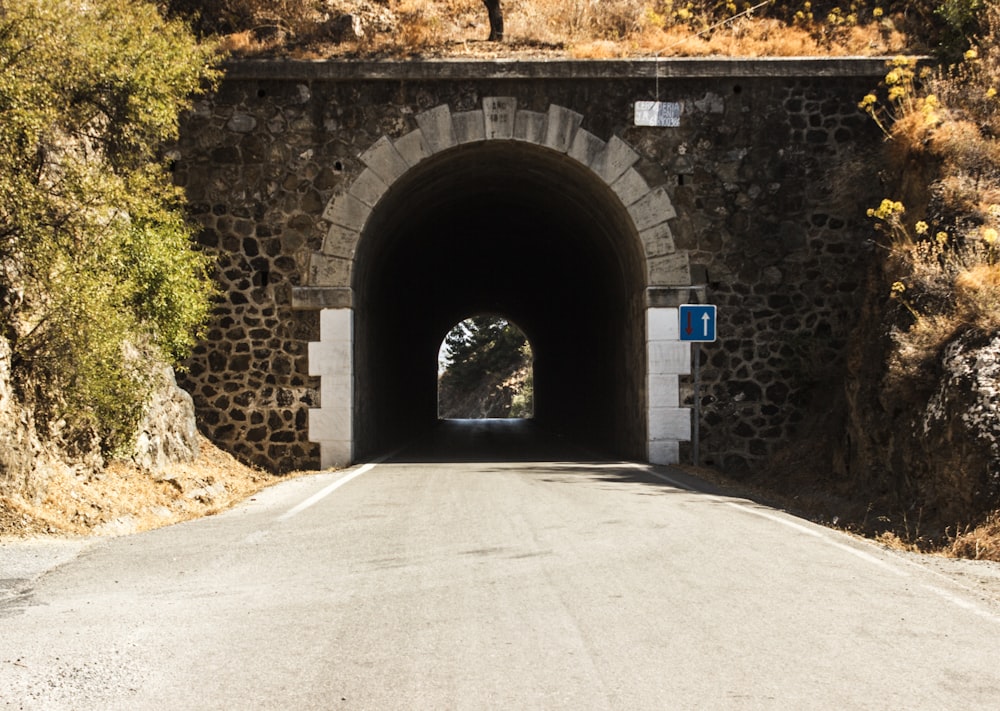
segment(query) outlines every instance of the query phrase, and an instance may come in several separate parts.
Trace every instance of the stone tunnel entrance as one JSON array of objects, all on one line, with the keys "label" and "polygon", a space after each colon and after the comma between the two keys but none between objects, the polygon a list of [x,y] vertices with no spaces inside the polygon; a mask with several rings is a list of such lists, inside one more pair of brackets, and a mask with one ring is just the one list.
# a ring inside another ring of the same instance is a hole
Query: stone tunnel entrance
[{"label": "stone tunnel entrance", "polygon": [[645,457],[645,413],[644,266],[642,252],[629,216],[609,187],[566,155],[528,144],[484,142],[457,147],[433,156],[396,181],[375,208],[359,240],[354,273],[355,381],[354,416],[356,457],[365,458],[391,448],[437,421],[437,357],[441,334],[470,312],[503,313],[522,327],[534,347],[536,415],[538,424],[624,457]]},{"label": "stone tunnel entrance", "polygon": [[690,287],[688,256],[675,250],[669,221],[676,214],[664,187],[651,187],[634,167],[641,156],[615,135],[606,142],[580,127],[583,116],[553,104],[547,113],[518,110],[514,98],[483,98],[483,110],[452,114],[447,104],[415,116],[418,128],[394,141],[385,136],[359,157],[368,167],[328,205],[323,217],[332,223],[321,250],[310,255],[307,284],[293,291],[293,308],[320,310],[321,341],[309,345],[309,373],[321,378],[321,407],[309,413],[309,440],[320,444],[322,467],[360,460],[394,449],[437,422],[437,354],[442,334],[468,313],[501,313],[520,325],[533,346],[535,421],[543,428],[612,456],[676,463],[679,442],[690,437],[690,411],[679,406],[678,376],[689,371],[691,350],[678,340],[675,299]]}]

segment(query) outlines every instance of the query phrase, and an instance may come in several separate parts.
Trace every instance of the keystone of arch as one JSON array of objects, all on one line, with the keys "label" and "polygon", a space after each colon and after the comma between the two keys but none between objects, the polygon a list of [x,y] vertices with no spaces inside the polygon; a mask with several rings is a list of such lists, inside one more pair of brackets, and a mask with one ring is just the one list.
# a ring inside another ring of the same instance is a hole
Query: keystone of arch
[{"label": "keystone of arch", "polygon": [[484,97],[481,109],[454,113],[446,103],[416,115],[417,128],[395,140],[383,136],[359,157],[366,168],[353,182],[347,191],[331,199],[322,216],[331,226],[320,251],[309,256],[307,281],[310,287],[350,288],[354,254],[361,234],[372,212],[391,185],[407,172],[431,156],[464,144],[495,140],[521,141],[564,154],[590,170],[614,192],[630,216],[641,242],[646,259],[646,287],[690,286],[690,270],[686,253],[677,253],[669,222],[677,214],[663,186],[651,188],[635,167],[641,156],[617,135],[606,141],[581,128],[583,115],[553,103],[545,113],[519,109],[515,97]]}]

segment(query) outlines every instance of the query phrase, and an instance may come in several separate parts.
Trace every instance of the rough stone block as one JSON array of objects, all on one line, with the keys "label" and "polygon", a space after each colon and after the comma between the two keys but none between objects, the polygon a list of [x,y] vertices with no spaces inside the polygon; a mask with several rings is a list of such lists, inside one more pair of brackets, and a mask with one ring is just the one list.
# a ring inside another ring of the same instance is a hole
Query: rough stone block
[{"label": "rough stone block", "polygon": [[371,213],[371,208],[356,197],[348,193],[336,197],[327,207],[322,217],[332,223],[360,233],[363,229]]},{"label": "rough stone block", "polygon": [[416,116],[417,123],[423,134],[424,139],[431,153],[436,153],[456,145],[456,139],[450,109],[446,103],[421,113]]},{"label": "rough stone block", "polygon": [[322,342],[333,341],[353,342],[353,310],[348,308],[326,309],[320,314],[320,335]]},{"label": "rough stone block", "polygon": [[668,222],[663,222],[640,232],[640,240],[642,241],[647,258],[671,254],[676,251],[676,247],[673,236],[672,231]]},{"label": "rough stone block", "polygon": [[656,341],[680,341],[679,317],[679,308],[647,308],[646,313],[646,336],[647,342]]},{"label": "rough stone block", "polygon": [[485,140],[486,136],[486,131],[484,121],[484,111],[478,111],[459,112],[452,114],[452,120],[455,139],[458,144],[470,143]]},{"label": "rough stone block", "polygon": [[351,186],[349,194],[359,199],[361,202],[370,207],[374,207],[389,188],[373,170],[366,168]]},{"label": "rough stone block", "polygon": [[340,225],[332,225],[324,239],[322,250],[323,254],[349,259],[353,259],[360,236],[358,232],[346,228]]},{"label": "rough stone block", "polygon": [[407,171],[411,167],[399,152],[396,147],[388,137],[383,136],[360,156],[362,162],[376,174],[386,185],[390,185]]},{"label": "rough stone block", "polygon": [[574,136],[583,119],[583,115],[557,105],[550,105],[547,120],[545,145],[559,152],[567,152],[572,144]]},{"label": "rough stone block", "polygon": [[649,287],[645,290],[644,299],[647,308],[675,308],[685,303],[688,303],[690,299],[689,293],[690,289],[683,286],[681,288],[673,287]]},{"label": "rough stone block", "polygon": [[431,155],[431,150],[421,130],[417,128],[394,142],[394,147],[407,164],[411,167],[416,165]]},{"label": "rough stone block", "polygon": [[291,289],[290,302],[292,310],[320,310],[334,308],[352,308],[353,294],[351,288],[337,287],[321,287],[293,286]]},{"label": "rough stone block", "polygon": [[512,97],[483,97],[483,111],[485,119],[485,134],[487,140],[502,139],[511,139],[514,133],[517,110],[517,100]]},{"label": "rough stone block", "polygon": [[585,166],[592,166],[604,151],[606,147],[606,143],[598,137],[585,130],[579,129],[575,134],[567,154]]},{"label": "rough stone block", "polygon": [[630,167],[611,184],[612,189],[626,207],[630,206],[637,202],[648,194],[650,190],[646,181],[635,169]]},{"label": "rough stone block", "polygon": [[690,264],[688,254],[684,253],[676,253],[647,259],[648,283],[657,286],[682,286],[691,284]]},{"label": "rough stone block", "polygon": [[680,404],[679,375],[671,374],[649,375],[647,383],[649,408],[677,408]]},{"label": "rough stone block", "polygon": [[333,257],[320,253],[311,253],[309,257],[309,286],[349,287],[351,269],[353,261],[337,257]]},{"label": "rough stone block", "polygon": [[544,113],[520,110],[516,115],[515,123],[514,138],[536,144],[543,144],[546,138],[548,116]]},{"label": "rough stone block", "polygon": [[310,441],[327,441],[350,440],[352,432],[352,414],[350,404],[345,407],[335,407],[325,406],[319,409],[309,409],[309,435]]},{"label": "rough stone block", "polygon": [[650,408],[648,418],[649,441],[653,442],[665,440],[682,441],[689,441],[691,437],[692,426],[690,408]]},{"label": "rough stone block", "polygon": [[611,185],[639,160],[639,156],[630,146],[617,136],[612,136],[608,142],[605,149],[592,164],[595,170],[607,184]]},{"label": "rough stone block", "polygon": [[241,133],[248,133],[254,130],[257,124],[256,119],[251,115],[243,113],[234,113],[227,123],[226,128],[231,131]]},{"label": "rough stone block", "polygon": [[661,440],[648,442],[648,460],[651,464],[660,465],[674,465],[680,463],[680,449],[678,441],[670,440]]},{"label": "rough stone block", "polygon": [[647,344],[648,372],[650,376],[669,374],[690,374],[691,368],[691,344],[683,342],[655,341]]},{"label": "rough stone block", "polygon": [[352,442],[348,440],[342,440],[340,441],[319,441],[320,449],[320,465],[321,469],[342,468],[351,464],[353,460],[353,451]]},{"label": "rough stone block", "polygon": [[308,343],[309,375],[314,376],[323,376],[322,388],[327,377],[351,373],[353,347],[349,341],[320,341]]},{"label": "rough stone block", "polygon": [[321,385],[321,405],[323,409],[346,411],[349,415],[353,408],[353,391],[352,387],[353,377],[351,372],[345,374],[323,375]]},{"label": "rough stone block", "polygon": [[637,229],[640,232],[676,217],[676,212],[664,187],[659,187],[649,193],[643,198],[628,208]]}]

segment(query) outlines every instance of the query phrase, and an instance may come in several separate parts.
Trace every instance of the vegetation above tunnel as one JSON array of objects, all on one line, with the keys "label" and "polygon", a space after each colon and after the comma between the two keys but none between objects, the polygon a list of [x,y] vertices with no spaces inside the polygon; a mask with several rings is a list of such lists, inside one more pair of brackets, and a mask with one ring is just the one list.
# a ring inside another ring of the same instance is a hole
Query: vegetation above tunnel
[{"label": "vegetation above tunnel", "polygon": [[983,0],[744,0],[725,2],[703,0],[521,0],[504,4],[505,45],[484,41],[491,29],[481,0],[233,0],[157,0],[169,14],[192,19],[200,33],[225,35],[227,47],[241,54],[287,53],[310,58],[337,56],[463,55],[508,56],[514,53],[559,53],[578,58],[603,58],[642,55],[671,56],[721,55],[729,56],[874,55],[902,52],[939,53],[956,57],[967,47],[967,38],[980,35]]}]

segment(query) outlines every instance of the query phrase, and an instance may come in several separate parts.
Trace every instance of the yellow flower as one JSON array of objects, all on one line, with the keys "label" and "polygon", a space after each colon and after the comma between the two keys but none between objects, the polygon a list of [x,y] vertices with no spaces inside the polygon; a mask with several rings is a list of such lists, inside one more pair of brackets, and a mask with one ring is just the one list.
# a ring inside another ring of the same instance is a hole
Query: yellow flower
[{"label": "yellow flower", "polygon": [[993,87],[990,87],[985,93],[986,98],[990,99],[994,98],[997,94],[997,89]]},{"label": "yellow flower", "polygon": [[964,53],[964,58],[967,60],[974,60],[978,58],[978,52],[976,48],[971,48]]},{"label": "yellow flower", "polygon": [[884,13],[883,9],[881,7],[877,7],[873,9],[873,17],[878,18],[882,17]]},{"label": "yellow flower", "polygon": [[998,232],[995,228],[989,227],[984,227],[981,232],[983,241],[992,246],[997,240],[998,236]]},{"label": "yellow flower", "polygon": [[900,80],[900,73],[895,68],[886,75],[885,79],[885,83],[890,86],[899,82]]},{"label": "yellow flower", "polygon": [[858,107],[863,110],[867,110],[871,109],[877,101],[877,97],[873,94],[869,93],[864,96],[861,102],[859,102]]},{"label": "yellow flower", "polygon": [[900,86],[894,86],[890,88],[888,95],[888,99],[891,101],[895,101],[902,98],[906,96],[906,91],[904,87]]},{"label": "yellow flower", "polygon": [[904,285],[901,281],[897,281],[893,283],[891,290],[894,295],[901,294],[906,290],[905,283]]},{"label": "yellow flower", "polygon": [[927,234],[929,228],[928,224],[924,221],[918,221],[915,225],[914,230],[919,235],[923,235]]},{"label": "yellow flower", "polygon": [[939,231],[936,235],[936,240],[938,244],[944,246],[948,241],[948,236],[947,232]]}]

